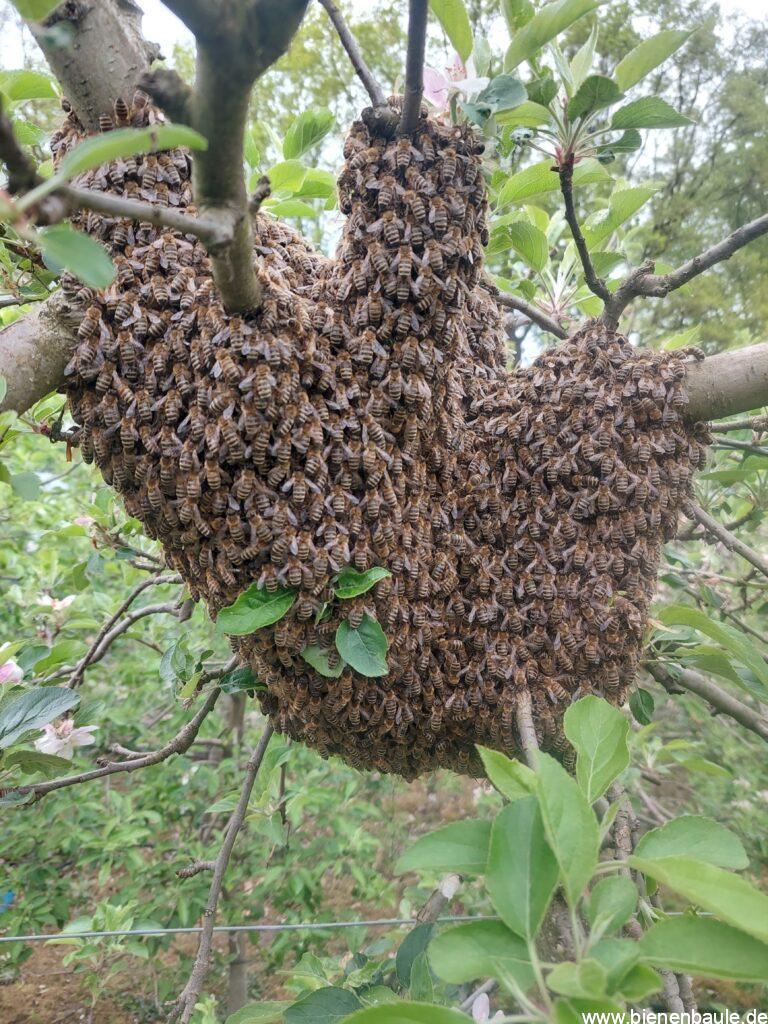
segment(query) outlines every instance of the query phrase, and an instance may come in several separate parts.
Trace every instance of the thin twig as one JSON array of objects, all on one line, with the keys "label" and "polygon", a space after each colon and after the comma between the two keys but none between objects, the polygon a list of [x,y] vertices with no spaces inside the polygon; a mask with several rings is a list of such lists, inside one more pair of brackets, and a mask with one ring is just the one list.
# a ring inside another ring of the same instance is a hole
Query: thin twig
[{"label": "thin twig", "polygon": [[728,716],[750,731],[768,742],[768,720],[718,685],[696,671],[684,669],[673,676],[660,662],[651,662],[645,666],[652,676],[670,693],[678,693],[682,690],[687,690],[702,698],[710,704],[716,713]]},{"label": "thin twig", "polygon": [[583,269],[586,283],[590,290],[606,304],[611,300],[611,295],[603,279],[598,277],[594,269],[585,239],[581,230],[575,208],[573,194],[573,155],[557,166],[558,170],[560,185],[565,207],[565,216],[571,232]]},{"label": "thin twig", "polygon": [[212,880],[204,913],[203,927],[196,957],[191,974],[169,1017],[170,1021],[178,1018],[181,1024],[189,1024],[209,969],[215,917],[225,874],[236,838],[243,825],[254,783],[273,732],[272,726],[268,724],[259,742],[246,765],[245,776],[238,803],[230,818],[221,848],[215,860]]},{"label": "thin twig", "polygon": [[531,769],[535,770],[537,766],[537,754],[539,747],[532,712],[532,705],[530,693],[526,690],[517,696],[516,717],[520,747],[525,761]]},{"label": "thin twig", "polygon": [[768,577],[768,561],[734,535],[715,519],[693,502],[688,500],[683,507],[683,511],[688,518],[699,523],[708,532],[717,538],[731,551],[739,555]]},{"label": "thin twig", "polygon": [[754,416],[746,417],[739,419],[716,423],[711,426],[711,431],[716,434],[732,431],[750,429],[754,431],[761,432],[768,430],[768,415],[764,414]]},{"label": "thin twig", "polygon": [[16,139],[12,123],[0,105],[0,161],[5,164],[8,176],[8,191],[12,194],[27,191],[35,186],[40,180],[35,166]]},{"label": "thin twig", "polygon": [[133,772],[143,768],[163,762],[174,754],[186,752],[192,744],[203,722],[214,707],[221,691],[215,687],[197,712],[175,736],[161,748],[138,757],[122,762],[110,762],[98,768],[75,775],[67,776],[36,784],[21,786],[9,791],[23,795],[35,794],[35,801],[50,792],[121,772]]},{"label": "thin twig", "polygon": [[768,213],[738,228],[724,239],[665,275],[654,275],[653,263],[649,262],[631,273],[615,292],[608,297],[602,320],[611,330],[616,328],[620,317],[627,305],[639,296],[652,297],[664,297],[718,263],[727,260],[745,245],[768,232]]},{"label": "thin twig", "polygon": [[215,860],[198,860],[192,862],[186,867],[177,870],[176,875],[181,879],[185,879],[193,877],[202,872],[215,870],[216,864]]},{"label": "thin twig", "polygon": [[386,100],[382,88],[376,80],[364,59],[354,36],[346,23],[340,10],[334,0],[318,0],[326,11],[336,31],[354,69],[375,107],[386,106]]},{"label": "thin twig", "polygon": [[540,328],[562,340],[568,337],[567,331],[553,318],[549,316],[537,307],[523,299],[503,292],[494,293],[494,299],[501,306],[515,310],[521,313],[530,321],[534,323]]},{"label": "thin twig", "polygon": [[409,0],[409,14],[404,97],[402,116],[398,130],[403,135],[412,133],[417,126],[420,117],[423,91],[423,75],[426,41],[426,30],[428,10],[428,0]]},{"label": "thin twig", "polygon": [[74,669],[68,681],[68,686],[74,688],[81,682],[86,669],[95,659],[101,644],[121,617],[142,592],[151,587],[169,584],[177,584],[181,582],[181,577],[177,575],[165,576],[158,574],[144,580],[133,589],[117,610],[102,626],[98,634],[86,653]]}]

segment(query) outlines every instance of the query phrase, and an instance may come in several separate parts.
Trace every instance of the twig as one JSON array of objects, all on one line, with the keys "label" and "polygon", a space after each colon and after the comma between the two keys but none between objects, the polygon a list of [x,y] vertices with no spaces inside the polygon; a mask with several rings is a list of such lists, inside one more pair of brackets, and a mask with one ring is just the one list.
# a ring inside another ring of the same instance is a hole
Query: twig
[{"label": "twig", "polygon": [[216,864],[215,860],[195,860],[186,867],[177,870],[176,875],[181,879],[186,879],[194,876],[204,871],[215,870]]},{"label": "twig", "polygon": [[169,584],[177,584],[181,582],[181,577],[176,575],[164,576],[158,574],[142,581],[139,585],[135,587],[113,615],[103,624],[93,643],[73,671],[68,681],[68,686],[73,689],[81,682],[87,667],[95,660],[100,646],[115,624],[142,592],[151,587]]},{"label": "twig", "polygon": [[209,969],[214,925],[218,902],[226,871],[235,841],[244,821],[249,801],[258,772],[273,732],[272,726],[268,724],[257,746],[254,750],[246,766],[244,779],[239,800],[227,826],[222,846],[215,860],[212,880],[204,913],[203,927],[196,957],[189,979],[169,1016],[169,1020],[179,1019],[180,1024],[189,1024]]},{"label": "twig", "polygon": [[526,689],[517,696],[516,717],[520,747],[525,761],[531,769],[536,770],[536,756],[539,749],[535,727],[532,714],[532,706],[530,693]]},{"label": "twig", "polygon": [[683,507],[683,511],[688,518],[699,523],[708,532],[716,537],[731,551],[739,555],[768,577],[768,561],[734,535],[715,519],[693,502],[688,500]]},{"label": "twig", "polygon": [[768,415],[763,414],[745,418],[716,423],[711,426],[712,433],[725,433],[732,431],[750,429],[754,431],[761,432],[768,430]]},{"label": "twig", "polygon": [[218,216],[214,213],[206,217],[194,217],[175,210],[150,203],[125,198],[91,189],[63,185],[53,193],[53,197],[60,196],[66,201],[67,208],[62,209],[61,217],[67,216],[70,209],[77,207],[92,210],[110,217],[123,217],[178,231],[199,238],[211,252],[231,244],[233,237],[233,226],[230,218]]},{"label": "twig", "polygon": [[[725,529],[732,531],[740,527],[750,520],[757,513],[759,505],[755,504],[744,513],[735,519],[725,524]],[[700,524],[697,522],[691,522],[687,527],[679,531],[675,539],[679,541],[686,541],[701,535],[697,533]]]},{"label": "twig", "polygon": [[727,260],[737,251],[752,241],[768,232],[768,213],[740,227],[718,243],[664,275],[654,275],[652,263],[648,263],[632,273],[606,301],[606,307],[602,315],[603,322],[611,329],[616,329],[620,317],[627,305],[639,296],[654,297],[664,297],[718,263]]},{"label": "twig", "polygon": [[381,107],[386,105],[386,99],[382,90],[365,61],[354,36],[346,23],[340,10],[334,0],[318,0],[325,10],[334,27],[355,71],[362,83],[372,102],[374,107]]},{"label": "twig", "polygon": [[590,290],[607,305],[611,300],[611,294],[606,286],[605,281],[597,276],[590,257],[587,245],[580,227],[574,204],[573,191],[573,153],[557,166],[565,209],[565,216],[571,232],[583,269],[586,283]]},{"label": "twig", "polygon": [[256,187],[250,197],[249,202],[249,212],[251,216],[255,216],[263,203],[271,194],[271,185],[268,176],[262,175],[258,180]]},{"label": "twig", "polygon": [[423,75],[426,41],[426,31],[428,8],[428,0],[409,0],[409,14],[404,97],[402,114],[398,130],[400,134],[406,135],[412,133],[417,126],[420,117],[423,91]]},{"label": "twig", "polygon": [[478,997],[484,994],[489,994],[496,988],[497,982],[493,979],[487,980],[471,993],[459,1006],[460,1010],[466,1012],[471,1011],[473,1004]]},{"label": "twig", "polygon": [[98,778],[122,772],[130,773],[166,760],[174,754],[186,752],[192,744],[202,724],[216,703],[221,691],[215,687],[197,712],[169,742],[159,749],[123,762],[110,762],[98,768],[75,775],[67,776],[36,784],[17,787],[9,792],[25,795],[34,794],[35,802],[43,796],[53,791],[79,784]]},{"label": "twig", "polygon": [[448,874],[442,878],[438,886],[430,895],[416,915],[417,923],[433,923],[437,921],[445,908],[455,896],[461,884],[461,876],[454,874]]},{"label": "twig", "polygon": [[532,304],[521,298],[506,293],[493,291],[493,295],[497,303],[501,306],[515,310],[521,313],[530,321],[534,323],[543,330],[564,341],[568,336],[566,330],[561,327],[557,321]]},{"label": "twig", "polygon": [[758,712],[748,706],[715,683],[699,673],[689,669],[684,669],[673,676],[660,662],[651,662],[645,666],[652,676],[670,693],[679,693],[681,689],[694,693],[709,703],[716,713],[723,714],[733,719],[746,728],[768,742],[768,721]]}]

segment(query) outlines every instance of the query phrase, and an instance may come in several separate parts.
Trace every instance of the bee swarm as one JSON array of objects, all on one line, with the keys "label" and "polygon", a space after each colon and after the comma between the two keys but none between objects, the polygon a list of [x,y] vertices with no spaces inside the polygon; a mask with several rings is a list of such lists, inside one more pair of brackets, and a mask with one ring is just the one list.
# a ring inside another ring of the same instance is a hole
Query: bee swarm
[{"label": "bee swarm", "polygon": [[[498,307],[482,271],[488,204],[473,130],[423,118],[412,138],[380,139],[356,121],[346,142],[338,191],[345,232],[334,260],[316,253],[291,229],[260,213],[254,221],[255,257],[266,300],[254,317],[228,316],[220,306],[204,246],[190,235],[90,213],[80,214],[79,225],[108,248],[118,268],[115,284],[98,294],[65,277],[63,285],[83,309],[79,345],[67,370],[67,388],[85,459],[96,463],[198,598],[204,598],[214,615],[253,583],[296,588],[299,597],[284,620],[232,643],[266,688],[258,698],[278,730],[361,768],[374,768],[411,777],[439,766],[479,773],[475,743],[517,752],[516,701],[528,690],[540,745],[569,759],[560,723],[570,701],[591,692],[620,705],[635,672],[664,539],[671,538],[705,445],[682,424],[685,366],[680,354],[643,352],[593,322],[527,368],[508,372]],[[176,150],[104,166],[80,179],[85,186],[193,211],[189,156]],[[388,676],[370,679],[345,668],[337,679],[318,675],[300,656],[307,644],[319,645],[338,666],[333,636],[342,618],[358,625],[367,610],[389,637]],[[393,574],[357,599],[330,603],[330,615],[316,622],[338,572],[350,565],[360,571],[383,565]],[[143,125],[159,117],[140,93],[131,107],[119,102],[113,123]],[[84,134],[71,113],[54,143],[57,160]]]}]

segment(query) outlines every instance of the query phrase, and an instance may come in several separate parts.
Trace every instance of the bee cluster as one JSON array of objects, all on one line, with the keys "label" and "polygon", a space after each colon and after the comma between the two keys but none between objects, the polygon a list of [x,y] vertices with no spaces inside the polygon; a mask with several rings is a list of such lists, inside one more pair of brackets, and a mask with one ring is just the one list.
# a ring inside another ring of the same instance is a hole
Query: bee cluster
[{"label": "bee cluster", "polygon": [[[266,302],[253,317],[228,316],[220,307],[204,247],[190,235],[85,213],[80,224],[110,250],[119,270],[115,284],[98,295],[65,278],[64,285],[83,308],[79,345],[67,370],[68,391],[85,458],[94,461],[192,589],[215,613],[251,585],[295,588],[298,597],[285,619],[232,643],[266,688],[258,698],[278,730],[358,766],[413,776],[438,766],[477,773],[476,743],[517,751],[516,709],[520,694],[529,693],[541,746],[568,758],[561,722],[569,702],[588,692],[621,703],[637,666],[662,543],[674,534],[681,504],[704,457],[704,440],[683,425],[685,363],[680,354],[637,351],[623,338],[593,323],[527,368],[508,372],[494,289],[482,276],[487,204],[474,131],[422,118],[412,138],[378,138],[362,121],[354,123],[345,146],[338,201],[347,221],[335,259],[316,254],[296,233],[262,213],[254,220],[255,254]],[[110,164],[87,175],[87,186],[192,210],[189,156],[178,150]],[[337,679],[319,675],[300,656],[309,643],[324,649],[331,667],[339,665],[333,637],[343,618],[358,626],[366,611],[377,619],[389,638],[388,675],[370,679],[344,667]],[[392,575],[352,601],[333,601],[333,579],[347,565],[361,571],[384,565]],[[142,97],[115,110],[115,123],[149,124],[157,115]],[[56,140],[57,159],[83,135],[72,114]]]}]

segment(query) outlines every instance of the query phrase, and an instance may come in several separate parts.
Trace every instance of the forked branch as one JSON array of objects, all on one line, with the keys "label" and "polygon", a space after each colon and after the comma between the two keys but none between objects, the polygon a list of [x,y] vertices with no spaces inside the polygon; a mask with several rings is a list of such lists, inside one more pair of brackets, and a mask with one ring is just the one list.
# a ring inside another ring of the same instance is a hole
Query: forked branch
[{"label": "forked branch", "polygon": [[519,312],[530,321],[535,324],[542,330],[562,340],[568,337],[568,333],[558,322],[536,306],[519,297],[502,292],[494,293],[494,298],[499,305]]},{"label": "forked branch", "polygon": [[664,297],[715,265],[728,259],[740,249],[757,238],[768,233],[768,213],[738,228],[724,239],[665,275],[654,275],[652,262],[632,273],[614,293],[608,297],[602,319],[608,328],[615,329],[624,310],[636,297]]},{"label": "forked branch", "polygon": [[374,107],[382,107],[386,105],[386,99],[381,87],[373,75],[364,58],[353,34],[346,23],[338,6],[333,0],[319,0],[333,25],[356,73],[363,85],[371,100]]},{"label": "forked branch", "polygon": [[428,0],[409,0],[408,40],[407,46],[405,85],[403,111],[398,131],[402,134],[411,134],[417,126],[421,110],[423,90],[423,73],[426,44],[426,35],[428,8]]}]

